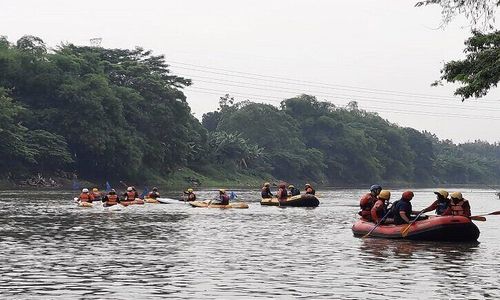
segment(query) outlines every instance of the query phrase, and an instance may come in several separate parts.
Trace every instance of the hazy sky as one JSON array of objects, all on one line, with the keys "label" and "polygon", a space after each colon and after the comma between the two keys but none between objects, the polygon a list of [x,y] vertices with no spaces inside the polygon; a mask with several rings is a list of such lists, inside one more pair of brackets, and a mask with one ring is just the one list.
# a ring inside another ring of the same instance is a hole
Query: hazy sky
[{"label": "hazy sky", "polygon": [[0,34],[14,41],[26,34],[39,36],[51,47],[63,42],[71,42],[80,45],[89,45],[91,38],[102,37],[102,46],[112,48],[132,48],[136,46],[154,50],[155,54],[165,54],[173,73],[193,79],[194,84],[185,91],[194,114],[201,119],[202,114],[217,108],[219,96],[230,92],[238,101],[247,99],[279,105],[281,100],[306,92],[341,106],[355,99],[361,108],[377,112],[383,117],[397,124],[435,133],[441,138],[448,138],[458,142],[481,139],[493,142],[500,141],[498,130],[500,123],[500,93],[494,90],[484,99],[462,102],[452,96],[454,86],[447,84],[443,87],[429,87],[439,76],[443,62],[463,57],[463,42],[471,31],[464,20],[456,20],[443,29],[438,29],[441,20],[439,7],[414,8],[415,1],[393,0],[301,0],[231,1],[227,0],[171,1],[90,0],[82,1],[54,0],[0,0]]}]

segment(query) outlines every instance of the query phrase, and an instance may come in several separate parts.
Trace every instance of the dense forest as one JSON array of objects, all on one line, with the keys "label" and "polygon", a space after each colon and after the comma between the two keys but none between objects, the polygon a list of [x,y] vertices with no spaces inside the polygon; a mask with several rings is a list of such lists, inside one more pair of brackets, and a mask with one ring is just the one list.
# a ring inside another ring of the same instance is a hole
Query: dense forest
[{"label": "dense forest", "polygon": [[4,37],[0,38],[0,178],[16,180],[38,173],[49,174],[74,174],[92,180],[114,179],[147,180],[166,178],[179,170],[192,170],[194,174],[223,177],[227,174],[242,174],[264,179],[298,180],[333,185],[356,185],[377,182],[432,184],[447,183],[471,183],[496,184],[500,174],[500,145],[479,141],[457,145],[448,140],[440,140],[433,134],[393,124],[374,113],[359,109],[354,101],[346,107],[337,107],[328,102],[321,102],[311,95],[302,95],[282,101],[280,106],[245,101],[236,103],[230,95],[221,95],[218,110],[204,114],[202,123],[192,115],[183,90],[191,81],[171,73],[163,56],[138,48],[132,50],[77,46],[72,44],[64,44],[50,50],[39,37],[25,36],[13,44]]}]

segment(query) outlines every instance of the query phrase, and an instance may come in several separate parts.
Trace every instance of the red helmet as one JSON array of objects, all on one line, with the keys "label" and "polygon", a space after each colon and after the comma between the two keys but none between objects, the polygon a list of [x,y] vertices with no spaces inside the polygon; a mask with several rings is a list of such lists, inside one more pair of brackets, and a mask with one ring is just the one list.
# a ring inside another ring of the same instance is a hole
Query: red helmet
[{"label": "red helmet", "polygon": [[405,191],[404,193],[403,191],[402,198],[402,199],[410,201],[414,197],[414,193],[411,191]]}]

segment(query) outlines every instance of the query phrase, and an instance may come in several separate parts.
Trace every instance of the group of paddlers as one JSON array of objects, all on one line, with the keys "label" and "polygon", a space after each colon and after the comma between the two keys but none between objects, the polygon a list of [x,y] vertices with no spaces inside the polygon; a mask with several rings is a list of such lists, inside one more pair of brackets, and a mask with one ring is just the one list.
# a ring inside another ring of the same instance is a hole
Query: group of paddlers
[{"label": "group of paddlers", "polygon": [[411,202],[414,196],[413,191],[407,191],[403,192],[400,199],[390,204],[391,192],[388,190],[383,190],[380,185],[376,184],[370,187],[370,192],[360,198],[360,206],[361,210],[359,214],[363,219],[374,222],[378,224],[402,224],[409,223],[415,218],[414,215],[418,217],[424,213],[435,210],[437,215],[454,215],[471,217],[471,211],[469,201],[464,199],[461,192],[454,192],[450,194],[445,190],[435,191],[436,199],[433,203],[426,208],[419,211],[414,211]]},{"label": "group of paddlers", "polygon": [[[121,196],[117,194],[116,189],[111,189],[106,193],[101,193],[97,188],[93,188],[91,192],[86,188],[82,189],[81,194],[77,197],[77,201],[83,203],[87,202],[91,203],[94,201],[102,201],[104,206],[112,206],[121,203],[129,203],[141,198],[157,200],[160,196],[160,194],[157,187],[154,187],[151,192],[142,197],[139,195],[135,187],[129,186],[126,191]],[[212,200],[211,204],[228,205],[231,198],[236,198],[235,194],[231,192],[229,196],[225,189],[218,189],[218,199]],[[196,195],[191,187],[183,192],[186,201],[196,201]]]},{"label": "group of paddlers", "polygon": [[[261,190],[261,197],[265,199],[276,197],[281,201],[287,200],[288,197],[296,196],[301,194],[301,191],[292,184],[288,185],[288,191],[286,183],[280,183],[278,186],[278,190],[276,194],[277,195],[273,195],[270,188],[270,182],[265,182]],[[310,183],[306,183],[304,187],[306,194],[310,194],[315,195],[315,190]]]}]

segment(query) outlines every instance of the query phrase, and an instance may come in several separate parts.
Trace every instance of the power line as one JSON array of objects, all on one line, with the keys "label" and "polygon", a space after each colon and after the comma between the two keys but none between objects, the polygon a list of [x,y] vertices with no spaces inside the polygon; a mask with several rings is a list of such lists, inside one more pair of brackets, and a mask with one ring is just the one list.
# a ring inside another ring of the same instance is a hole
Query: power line
[{"label": "power line", "polygon": [[[382,98],[370,96],[354,95],[346,94],[320,93],[313,91],[307,90],[294,90],[298,93],[312,94],[316,96],[327,96],[336,98],[340,97],[345,98],[361,99],[370,100],[373,102],[382,103],[393,104],[395,103],[403,105],[413,105],[417,104],[434,107],[445,108],[449,108],[449,105],[430,104],[425,102],[413,101],[412,102],[397,100],[399,99]],[[274,88],[268,85],[256,84],[234,81],[211,78],[216,81],[196,80],[193,75],[193,83],[199,82],[215,84],[227,86],[237,87],[277,92],[291,93],[291,90],[279,89]],[[477,111],[500,111],[499,108],[488,107],[478,108],[470,106],[466,106],[454,107],[455,109],[466,110],[473,109]],[[227,81],[232,83],[223,83]],[[233,83],[240,83],[238,84],[231,84]],[[248,86],[241,85],[243,84]],[[221,81],[223,82],[216,82]]]},{"label": "power line", "polygon": [[[452,113],[442,114],[438,113],[409,110],[385,109],[381,109],[378,107],[371,107],[367,106],[362,108],[366,110],[371,109],[384,112],[400,114],[406,114],[411,113],[417,115],[429,116],[440,117],[445,117],[473,119],[477,119],[496,120],[500,121],[500,118],[492,116],[468,115]],[[194,88],[193,86],[194,91],[193,92],[205,94],[216,95],[220,96],[222,94],[239,95],[243,97],[248,97],[259,100],[264,101],[279,103],[284,100],[282,97],[270,96],[255,94],[249,94],[230,91],[206,88]],[[332,101],[328,101],[335,105],[340,106],[342,105],[337,104]]]},{"label": "power line", "polygon": [[[189,70],[220,75],[237,77],[255,80],[265,81],[269,82],[270,81],[279,83],[318,87],[321,88],[325,88],[345,90],[369,93],[386,94],[434,99],[438,99],[459,100],[455,97],[435,95],[419,93],[415,93],[400,91],[377,89],[344,85],[318,82],[294,79],[283,77],[265,75],[253,73],[237,71],[227,69],[217,68],[168,60],[166,60],[172,67]],[[209,70],[221,71],[226,73],[215,72]],[[241,75],[234,75],[236,74],[243,74]],[[189,67],[182,67],[187,66]]]}]

